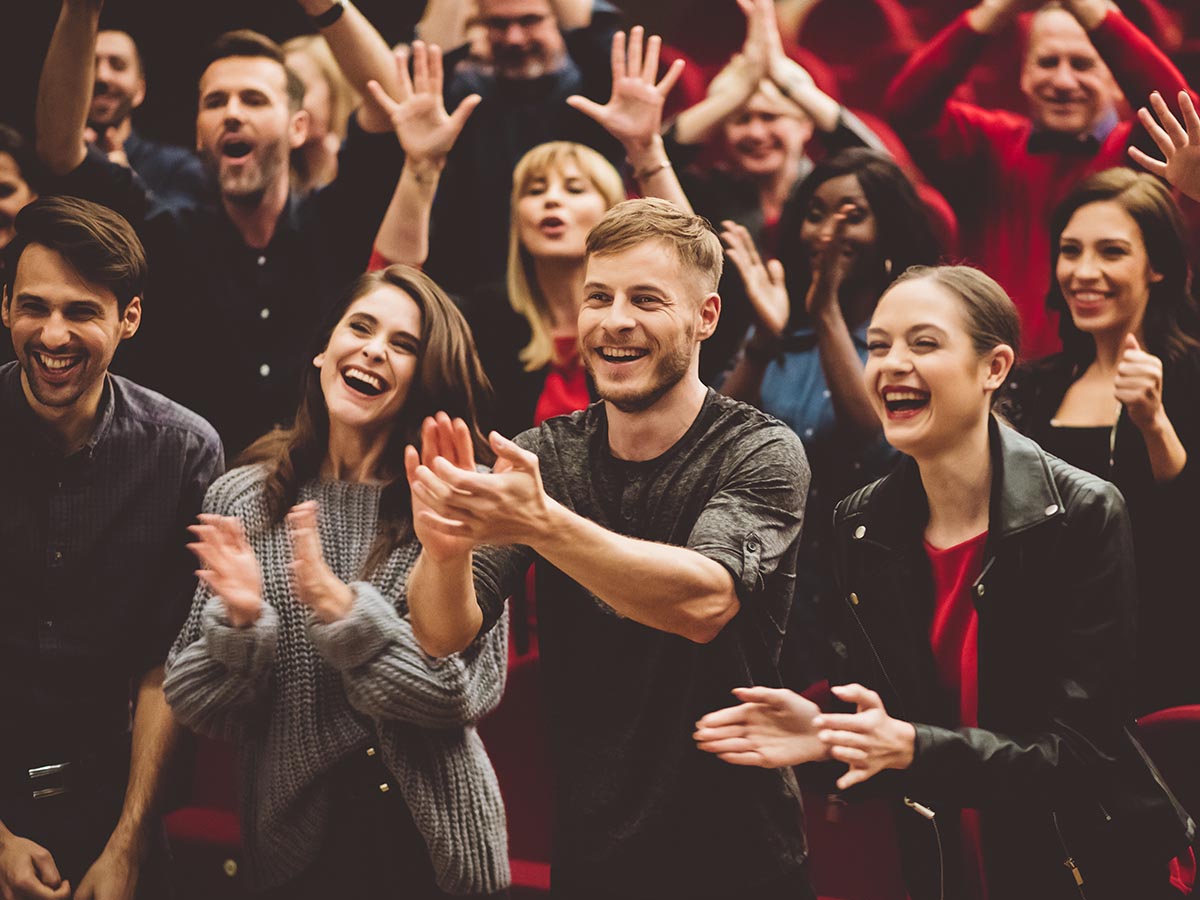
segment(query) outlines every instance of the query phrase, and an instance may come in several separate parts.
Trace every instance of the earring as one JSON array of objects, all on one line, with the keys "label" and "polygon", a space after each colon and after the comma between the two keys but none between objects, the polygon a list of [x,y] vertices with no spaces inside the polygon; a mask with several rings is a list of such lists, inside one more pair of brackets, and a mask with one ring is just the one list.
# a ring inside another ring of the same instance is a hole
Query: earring
[{"label": "earring", "polygon": [[884,265],[885,273],[890,276],[892,274],[893,266],[893,261],[889,258],[885,258]]}]

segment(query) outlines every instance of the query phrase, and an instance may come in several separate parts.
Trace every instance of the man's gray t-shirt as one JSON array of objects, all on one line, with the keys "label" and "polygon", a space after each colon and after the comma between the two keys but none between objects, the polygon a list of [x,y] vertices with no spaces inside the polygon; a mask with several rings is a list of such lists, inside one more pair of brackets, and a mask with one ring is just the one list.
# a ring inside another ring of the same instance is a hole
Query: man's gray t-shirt
[{"label": "man's gray t-shirt", "polygon": [[[734,686],[778,684],[777,660],[790,607],[809,471],[802,446],[790,428],[758,410],[710,391],[694,424],[674,446],[656,459],[634,463],[614,458],[609,450],[605,404],[551,420],[517,437],[517,443],[538,455],[546,493],[573,511],[616,533],[689,548],[723,565],[733,577],[742,608],[713,641],[704,645],[626,619],[546,562],[539,562],[538,595],[540,649],[548,700],[551,748],[556,780],[553,880],[556,893],[587,897],[754,897],[754,884],[776,881],[799,868],[805,857],[798,793],[790,771],[732,766],[696,749],[692,736],[696,719],[731,702]],[[493,614],[519,585],[535,554],[521,546],[480,548],[475,555],[476,590],[485,612]]]}]

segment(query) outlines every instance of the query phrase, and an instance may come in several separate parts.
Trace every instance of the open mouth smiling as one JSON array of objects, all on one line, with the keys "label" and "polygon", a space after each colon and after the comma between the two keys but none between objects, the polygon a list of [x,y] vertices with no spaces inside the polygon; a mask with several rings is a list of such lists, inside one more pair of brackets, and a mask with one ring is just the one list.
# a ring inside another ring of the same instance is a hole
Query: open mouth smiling
[{"label": "open mouth smiling", "polygon": [[649,351],[643,348],[625,347],[599,347],[596,351],[606,362],[617,364],[622,364],[632,362],[647,356]]},{"label": "open mouth smiling", "polygon": [[250,143],[242,140],[235,139],[231,139],[224,142],[221,147],[221,152],[223,156],[233,159],[241,159],[249,155],[252,151],[252,147]]},{"label": "open mouth smiling", "polygon": [[53,356],[41,352],[33,351],[32,356],[42,370],[53,376],[60,376],[78,366],[84,359],[84,355],[58,356]]},{"label": "open mouth smiling", "polygon": [[372,397],[382,394],[388,385],[380,376],[357,367],[348,367],[342,371],[342,378],[347,387],[360,394]]},{"label": "open mouth smiling", "polygon": [[881,393],[886,411],[891,418],[904,418],[914,415],[928,405],[930,398],[929,392],[914,388],[889,386],[884,388]]}]

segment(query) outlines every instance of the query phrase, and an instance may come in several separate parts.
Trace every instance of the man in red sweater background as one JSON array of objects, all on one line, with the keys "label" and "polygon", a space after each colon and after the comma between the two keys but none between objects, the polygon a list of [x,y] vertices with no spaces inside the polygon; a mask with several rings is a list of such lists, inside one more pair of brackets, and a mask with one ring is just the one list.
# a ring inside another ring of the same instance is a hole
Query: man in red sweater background
[{"label": "man in red sweater background", "polygon": [[[1080,179],[1097,171],[1124,164],[1134,122],[1119,115],[1121,95],[1138,105],[1155,89],[1172,98],[1188,85],[1168,58],[1108,0],[1070,0],[1046,4],[1024,0],[982,0],[941,31],[895,78],[885,97],[885,111],[932,183],[945,194],[959,218],[961,254],[996,278],[1012,296],[1022,314],[1023,350],[1030,359],[1058,350],[1057,320],[1046,312],[1044,301],[1051,274],[1048,220],[1053,209]],[[1029,117],[949,99],[992,37],[1011,27],[1020,13],[1039,7],[1031,23],[1020,86],[1028,104]]]}]

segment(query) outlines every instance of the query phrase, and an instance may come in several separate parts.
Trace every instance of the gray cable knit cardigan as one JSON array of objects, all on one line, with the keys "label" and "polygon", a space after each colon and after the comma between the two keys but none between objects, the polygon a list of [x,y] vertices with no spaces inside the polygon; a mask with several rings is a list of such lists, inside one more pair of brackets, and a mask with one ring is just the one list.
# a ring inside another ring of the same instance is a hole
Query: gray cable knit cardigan
[{"label": "gray cable knit cardigan", "polygon": [[507,660],[506,616],[464,653],[434,661],[420,650],[406,616],[405,580],[420,550],[415,539],[397,548],[369,583],[356,580],[376,532],[380,486],[327,481],[305,484],[299,499],[319,502],[319,530],[326,563],[356,594],[350,615],[330,625],[319,624],[293,596],[288,565],[292,558],[286,524],[271,525],[263,492],[265,468],[255,465],[232,470],[209,488],[204,511],[241,519],[263,571],[264,612],[251,628],[231,628],[220,600],[200,585],[189,616],[168,658],[165,693],[178,718],[194,730],[240,744],[241,815],[251,881],[260,889],[276,886],[301,873],[320,851],[331,799],[321,774],[366,741],[377,742],[427,845],[440,889],[452,894],[496,892],[509,885],[504,809],[494,772],[472,723],[497,705],[503,689]]}]

